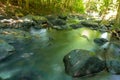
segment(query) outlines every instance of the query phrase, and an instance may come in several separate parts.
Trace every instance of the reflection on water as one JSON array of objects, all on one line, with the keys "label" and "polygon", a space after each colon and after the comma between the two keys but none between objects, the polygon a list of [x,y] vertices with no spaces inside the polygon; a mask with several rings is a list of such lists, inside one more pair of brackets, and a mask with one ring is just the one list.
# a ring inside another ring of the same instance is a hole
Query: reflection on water
[{"label": "reflection on water", "polygon": [[[66,54],[72,50],[77,49],[82,49],[91,50],[93,49],[95,44],[94,45],[93,39],[101,36],[99,32],[91,30],[84,28],[80,28],[82,29],[72,30],[66,30],[61,31],[53,30],[45,30],[47,29],[39,30],[31,29],[30,33],[34,36],[31,42],[28,42],[22,45],[15,45],[16,49],[16,51],[20,54],[15,56],[17,56],[18,57],[13,56],[12,60],[10,60],[11,65],[10,63],[7,67],[9,66],[9,69],[18,67],[22,69],[23,68],[22,72],[24,72],[24,70],[29,71],[30,71],[34,72],[38,74],[39,78],[35,80],[70,80],[74,80],[74,79],[66,74],[65,75],[64,69],[63,58]],[[100,76],[93,77],[89,77],[89,79],[83,78],[85,79],[76,79],[79,80],[98,80],[99,77],[99,80],[118,80],[117,77],[111,76],[113,78],[108,79],[107,74],[103,76],[103,74],[98,75]],[[23,47],[22,48],[22,49],[19,48]],[[1,73],[0,75],[1,77]],[[8,73],[7,75],[9,75]]]}]

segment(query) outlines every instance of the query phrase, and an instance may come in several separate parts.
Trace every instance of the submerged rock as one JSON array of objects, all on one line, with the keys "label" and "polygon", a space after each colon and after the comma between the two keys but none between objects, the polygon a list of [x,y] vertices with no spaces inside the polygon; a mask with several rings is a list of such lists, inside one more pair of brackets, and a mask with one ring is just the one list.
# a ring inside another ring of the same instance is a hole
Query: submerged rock
[{"label": "submerged rock", "polygon": [[41,73],[39,73],[39,70],[35,70],[28,67],[28,68],[23,69],[13,76],[10,78],[6,80],[43,80],[42,76],[43,74],[41,76]]},{"label": "submerged rock", "polygon": [[97,38],[93,40],[95,41],[94,42],[99,46],[100,46],[104,45],[107,41],[108,43],[108,40],[103,38]]},{"label": "submerged rock", "polygon": [[101,71],[105,68],[105,61],[102,61],[98,58],[92,55],[94,54],[89,51],[80,49],[76,49],[78,50],[73,50],[64,57],[63,62],[64,60],[65,69],[66,73],[70,75],[71,76],[75,77],[79,77],[88,75],[100,72]]},{"label": "submerged rock", "polygon": [[14,53],[15,49],[15,48],[3,40],[0,39],[0,61],[6,58]]},{"label": "submerged rock", "polygon": [[9,43],[14,43],[16,41],[21,41],[19,42],[27,40],[31,40],[31,36],[28,32],[20,30],[14,29],[0,29],[0,38],[8,42]]}]

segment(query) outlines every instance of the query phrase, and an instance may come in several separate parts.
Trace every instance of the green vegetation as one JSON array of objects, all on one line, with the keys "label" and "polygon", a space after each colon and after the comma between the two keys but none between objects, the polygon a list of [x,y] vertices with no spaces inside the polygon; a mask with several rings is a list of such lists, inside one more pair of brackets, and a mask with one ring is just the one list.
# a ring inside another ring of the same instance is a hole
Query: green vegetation
[{"label": "green vegetation", "polygon": [[118,5],[119,3],[118,7],[117,14],[114,26],[115,28],[119,28],[120,30],[120,13],[119,15],[120,11],[120,0],[118,0]]},{"label": "green vegetation", "polygon": [[[20,17],[28,14],[37,15],[47,15],[51,14],[58,15],[66,15],[70,13],[74,14],[78,13],[76,14],[83,14],[88,13],[86,14],[94,16],[96,15],[92,13],[98,13],[99,18],[101,18],[101,23],[107,23],[107,21],[114,19],[115,19],[116,14],[117,12],[120,13],[119,0],[0,0],[0,14],[4,14],[4,15]],[[118,14],[117,15],[116,20],[115,22],[115,26],[113,27],[119,26],[120,20],[120,15]]]},{"label": "green vegetation", "polygon": [[64,12],[65,13],[71,12],[73,11],[78,12],[82,12],[83,14],[84,10],[84,7],[82,1],[83,0],[16,0],[18,1],[14,0],[10,0],[4,1],[6,0],[1,0],[1,2],[7,4],[5,5],[10,7],[10,5],[18,6],[20,11],[16,11],[19,13],[21,11],[25,13],[36,14],[49,14],[54,13],[52,14],[56,14],[60,13],[59,14]]}]

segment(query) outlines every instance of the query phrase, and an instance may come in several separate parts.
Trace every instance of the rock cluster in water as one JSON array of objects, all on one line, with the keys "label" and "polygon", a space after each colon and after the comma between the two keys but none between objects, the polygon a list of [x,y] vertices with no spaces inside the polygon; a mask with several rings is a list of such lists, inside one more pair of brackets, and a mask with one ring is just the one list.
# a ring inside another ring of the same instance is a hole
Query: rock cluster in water
[{"label": "rock cluster in water", "polygon": [[87,17],[79,15],[73,15],[63,16],[61,15],[57,16],[53,15],[49,15],[42,17],[44,16],[39,16],[27,15],[27,16],[17,19],[5,18],[7,19],[3,18],[0,18],[0,28],[13,28],[27,30],[31,28],[32,27],[38,29],[46,28],[50,28],[58,30],[62,30],[75,29],[85,27],[95,30],[98,30],[102,32],[109,31],[107,30],[111,29],[112,24],[106,24],[108,25],[100,24],[99,25],[100,21],[97,21],[93,19],[87,19]]},{"label": "rock cluster in water", "polygon": [[[35,80],[39,79],[36,77],[39,76],[35,71],[28,68],[28,67],[23,70],[18,67],[17,66],[17,70],[15,66],[14,68],[10,66],[14,66],[14,64],[17,60],[18,64],[20,59],[22,64],[25,64],[25,62],[22,62],[22,60],[23,60],[31,56],[32,55],[34,54],[31,52],[26,52],[23,50],[23,46],[30,47],[25,45],[27,41],[28,42],[31,41],[32,37],[30,34],[30,33],[27,32],[22,30],[16,29],[11,29],[7,28],[9,29],[0,29],[0,80]],[[26,71],[25,71],[26,69],[30,69]]]},{"label": "rock cluster in water", "polygon": [[[32,36],[27,31],[32,27],[36,29],[41,29],[45,28],[50,29],[50,28],[58,30],[79,29],[78,28],[86,27],[92,29],[98,30],[104,32],[108,30],[108,29],[109,28],[104,25],[100,25],[96,22],[91,20],[87,20],[85,17],[77,15],[63,16],[55,16],[49,15],[44,17],[42,16],[36,16],[30,15],[17,19],[13,19],[4,17],[0,17],[0,62],[4,64],[4,65],[1,65],[0,67],[4,67],[6,64],[3,63],[5,63],[15,62],[11,59],[14,57],[16,61],[22,58],[29,57],[35,53],[29,52],[21,52],[24,51],[22,47],[18,45],[21,45],[21,43],[28,47],[30,47],[24,43],[32,40]],[[97,54],[96,55],[90,51],[84,50],[79,49],[71,51],[69,54],[64,57],[64,60],[66,73],[74,77],[84,76],[87,75],[100,72],[101,71],[105,69],[107,64],[108,71],[112,73],[120,73],[119,66],[119,51],[120,49],[119,44],[114,43],[110,43],[110,47],[108,46],[104,48],[104,46],[108,41],[101,39],[96,39],[95,42],[100,47],[96,52],[100,50],[102,51],[98,53],[102,54],[101,55]],[[19,80],[17,79],[24,80],[39,80],[37,79],[41,76],[39,75],[38,75],[36,70],[28,69],[25,68],[25,70],[19,70],[15,71],[16,73],[16,75],[12,75],[14,76],[10,79],[8,80]],[[105,52],[105,55],[109,55],[108,56],[104,56],[104,54]],[[16,54],[16,51],[20,52]],[[19,55],[19,57],[15,56],[18,55]],[[103,50],[106,49],[105,51]],[[9,61],[11,62],[6,62]],[[16,72],[19,71],[18,73]],[[99,25],[99,29],[98,27]]]},{"label": "rock cluster in water", "polygon": [[102,38],[96,38],[94,41],[98,47],[98,48],[93,52],[86,50],[79,49],[73,50],[66,55],[63,60],[65,67],[65,69],[66,73],[73,77],[80,77],[89,75],[93,75],[94,73],[98,73],[104,70],[106,70],[111,73],[114,74],[120,74],[120,43],[119,41],[115,42],[113,41],[109,42],[109,41]]}]

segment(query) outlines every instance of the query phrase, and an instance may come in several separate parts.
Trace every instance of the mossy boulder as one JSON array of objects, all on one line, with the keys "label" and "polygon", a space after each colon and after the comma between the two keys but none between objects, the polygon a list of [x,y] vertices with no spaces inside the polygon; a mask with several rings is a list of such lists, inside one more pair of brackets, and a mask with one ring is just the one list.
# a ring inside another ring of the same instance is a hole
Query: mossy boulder
[{"label": "mossy boulder", "polygon": [[32,20],[30,21],[34,20],[38,21],[39,20],[44,20],[44,21],[48,19],[42,16],[36,16],[32,15],[28,15],[23,17],[20,19],[27,20]]},{"label": "mossy boulder", "polygon": [[[113,41],[108,42],[107,43],[105,39],[105,41],[100,39],[98,39],[94,42],[97,42],[95,43],[99,45],[98,49],[96,49],[95,53],[96,51],[96,57],[97,55],[100,59],[105,61],[106,65],[106,67],[108,71],[109,72],[113,74],[120,74],[120,41],[112,42]],[[100,44],[101,42],[101,46]]]},{"label": "mossy boulder", "polygon": [[88,20],[84,20],[86,21],[81,21],[81,24],[86,27],[94,29],[96,29],[100,26],[99,25],[97,22]]},{"label": "mossy boulder", "polygon": [[36,28],[37,29],[45,28],[49,28],[53,25],[48,21],[48,19],[42,16],[38,16],[28,15],[22,18],[22,19],[26,21],[26,20],[31,21],[32,25],[32,27]]},{"label": "mossy boulder", "polygon": [[64,61],[65,69],[66,73],[71,76],[75,77],[79,77],[88,75],[100,72],[103,70],[104,70],[105,66],[105,61],[103,61],[93,55],[96,55],[91,52],[86,50],[79,49],[75,49],[77,50],[73,50],[66,55],[63,60]]},{"label": "mossy boulder", "polygon": [[114,43],[110,43],[106,52],[106,61],[107,67],[109,72],[115,74],[120,74],[120,42],[112,42]]}]

